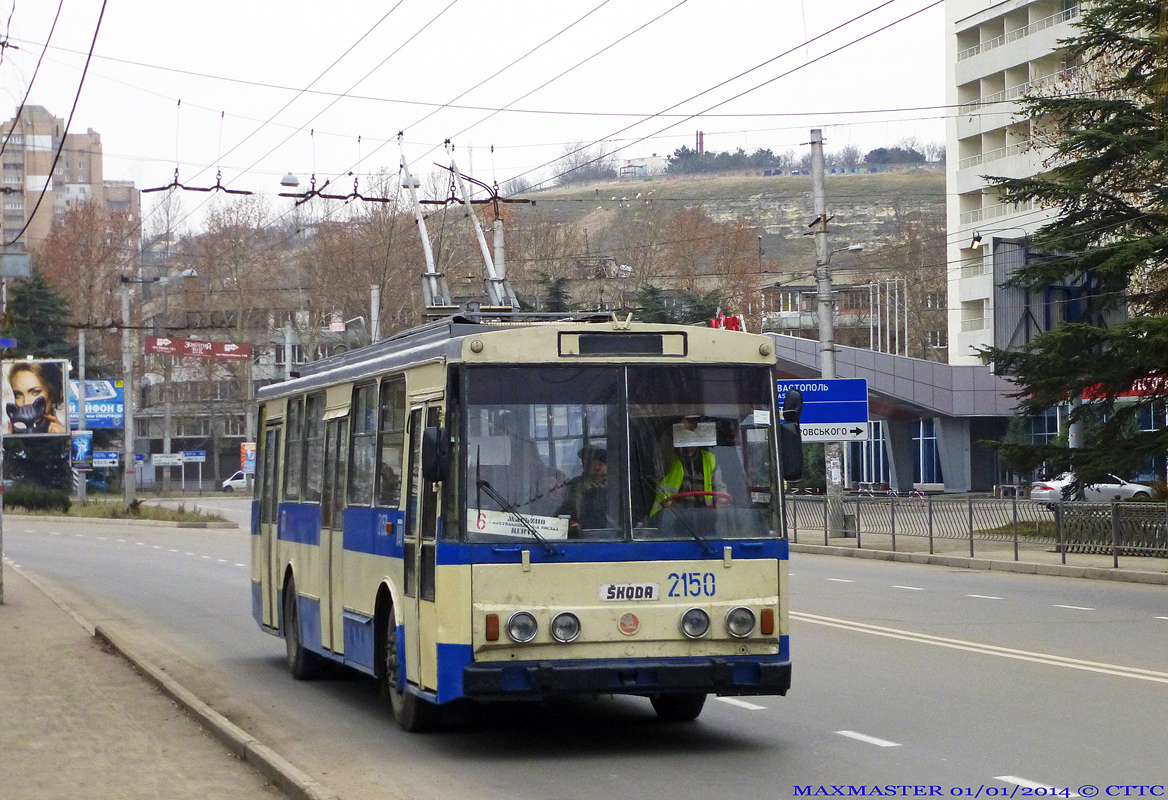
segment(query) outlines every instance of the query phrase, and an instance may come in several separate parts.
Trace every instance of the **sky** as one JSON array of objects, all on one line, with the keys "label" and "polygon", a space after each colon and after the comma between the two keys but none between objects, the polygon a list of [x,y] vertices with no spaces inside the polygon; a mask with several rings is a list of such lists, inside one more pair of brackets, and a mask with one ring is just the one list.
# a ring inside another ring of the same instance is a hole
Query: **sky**
[{"label": "sky", "polygon": [[[300,0],[105,0],[61,0],[0,0],[0,16],[9,44],[0,63],[0,119],[8,119],[25,98],[67,121],[76,100],[70,132],[98,131],[103,139],[105,179],[134,181],[141,190],[179,182],[187,186],[221,185],[268,194],[279,209],[293,201],[277,197],[289,172],[338,194],[364,190],[378,170],[399,171],[399,130],[412,172],[426,177],[450,162],[442,143],[449,138],[460,170],[488,184],[521,176],[535,183],[554,174],[553,164],[573,142],[605,147],[622,159],[671,154],[703,131],[706,151],[769,149],[805,153],[811,127],[823,128],[828,152],[854,144],[864,151],[914,137],[922,143],[944,141],[944,6],[934,0],[411,0],[304,2]],[[195,215],[209,195],[193,193],[183,204]],[[143,212],[150,213],[152,195],[143,195]]]}]

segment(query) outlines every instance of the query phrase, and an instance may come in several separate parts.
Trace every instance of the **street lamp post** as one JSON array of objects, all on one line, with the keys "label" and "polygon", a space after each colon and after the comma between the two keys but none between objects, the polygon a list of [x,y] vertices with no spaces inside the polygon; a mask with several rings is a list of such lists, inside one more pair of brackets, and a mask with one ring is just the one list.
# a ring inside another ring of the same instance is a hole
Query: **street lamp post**
[{"label": "street lamp post", "polygon": [[135,503],[137,471],[135,458],[133,350],[132,335],[130,324],[130,284],[132,280],[122,275],[123,288],[121,298],[124,418],[123,462],[124,474],[124,500],[128,507]]}]

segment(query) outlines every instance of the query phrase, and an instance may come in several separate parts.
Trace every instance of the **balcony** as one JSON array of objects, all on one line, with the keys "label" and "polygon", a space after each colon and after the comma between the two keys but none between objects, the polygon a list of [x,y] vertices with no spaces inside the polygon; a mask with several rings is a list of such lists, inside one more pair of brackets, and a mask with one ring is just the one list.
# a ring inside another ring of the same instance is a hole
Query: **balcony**
[{"label": "balcony", "polygon": [[1016,204],[1004,203],[964,212],[960,216],[960,225],[970,225],[1033,209],[1036,205],[1032,202],[1028,201]]},{"label": "balcony", "polygon": [[990,95],[985,96],[977,100],[959,105],[959,115],[972,114],[984,106],[1013,101],[1026,94],[1032,89],[1038,89],[1048,84],[1073,77],[1079,73],[1080,67],[1072,67],[1033,80]]},{"label": "balcony", "polygon": [[985,329],[987,326],[985,317],[978,317],[980,318],[967,319],[961,321],[961,332],[966,332],[977,331]]},{"label": "balcony", "polygon": [[958,52],[957,57],[958,62],[997,48],[1003,45],[1023,38],[1079,16],[1079,6],[1075,5],[1063,11],[1025,26],[1006,33],[1003,35]]},{"label": "balcony", "polygon": [[1028,141],[1024,141],[959,160],[958,169],[965,169],[1023,153],[1032,144]]}]

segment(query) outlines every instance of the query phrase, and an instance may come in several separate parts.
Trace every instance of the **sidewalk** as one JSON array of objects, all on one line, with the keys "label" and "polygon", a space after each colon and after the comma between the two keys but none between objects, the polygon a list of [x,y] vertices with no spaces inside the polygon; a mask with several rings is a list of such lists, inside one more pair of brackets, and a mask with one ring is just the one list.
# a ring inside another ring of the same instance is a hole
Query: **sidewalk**
[{"label": "sidewalk", "polygon": [[36,800],[93,797],[130,800],[166,798],[170,800],[277,800],[285,795],[275,785],[213,737],[172,700],[153,686],[107,643],[91,634],[83,621],[32,582],[35,578],[4,564],[4,602],[0,609],[0,796]]}]

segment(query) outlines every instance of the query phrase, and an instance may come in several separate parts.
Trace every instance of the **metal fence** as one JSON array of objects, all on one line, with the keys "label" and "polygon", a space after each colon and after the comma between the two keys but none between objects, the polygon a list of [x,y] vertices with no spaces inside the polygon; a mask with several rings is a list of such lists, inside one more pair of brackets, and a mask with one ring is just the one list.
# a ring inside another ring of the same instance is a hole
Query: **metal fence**
[{"label": "metal fence", "polygon": [[1116,568],[1120,556],[1168,558],[1168,503],[1128,502],[1096,503],[1074,502],[1047,503],[1015,498],[1002,499],[968,496],[924,495],[907,496],[889,495],[846,495],[842,500],[842,530],[829,530],[831,515],[824,495],[787,495],[788,537],[794,542],[833,544],[862,548],[939,553],[959,552],[974,557],[1009,550],[1016,562],[1022,550],[1054,552],[1065,565],[1067,554],[1111,555]]}]

